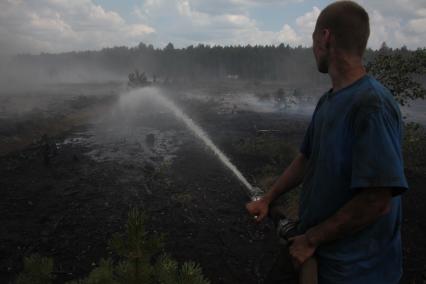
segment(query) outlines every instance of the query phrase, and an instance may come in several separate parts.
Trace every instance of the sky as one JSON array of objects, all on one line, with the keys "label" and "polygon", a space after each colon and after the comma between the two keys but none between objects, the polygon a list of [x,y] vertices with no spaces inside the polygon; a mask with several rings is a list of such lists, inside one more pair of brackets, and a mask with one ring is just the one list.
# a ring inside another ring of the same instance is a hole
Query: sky
[{"label": "sky", "polygon": [[[311,46],[311,36],[318,13],[332,1],[323,0],[0,0],[0,55],[6,55],[26,53],[37,54],[42,52],[55,53],[71,51],[92,50],[116,46],[135,46],[142,42],[162,48],[170,42],[176,47],[184,47],[197,44],[224,45],[288,44],[292,46]],[[385,42],[391,47],[400,47],[404,45],[411,49],[426,47],[426,0],[355,0],[365,8],[370,16],[371,34],[368,46],[375,49]]]}]

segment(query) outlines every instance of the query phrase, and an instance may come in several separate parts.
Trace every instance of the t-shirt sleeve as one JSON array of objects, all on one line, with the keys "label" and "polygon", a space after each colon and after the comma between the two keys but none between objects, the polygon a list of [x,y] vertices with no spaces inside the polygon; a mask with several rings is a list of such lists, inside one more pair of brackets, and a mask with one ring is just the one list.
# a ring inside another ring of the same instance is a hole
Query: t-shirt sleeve
[{"label": "t-shirt sleeve", "polygon": [[367,114],[359,115],[355,121],[353,130],[354,136],[352,150],[352,169],[351,188],[381,187],[390,187],[394,189],[394,194],[398,194],[408,188],[404,174],[404,170],[401,149],[401,122],[387,115],[381,109]]}]

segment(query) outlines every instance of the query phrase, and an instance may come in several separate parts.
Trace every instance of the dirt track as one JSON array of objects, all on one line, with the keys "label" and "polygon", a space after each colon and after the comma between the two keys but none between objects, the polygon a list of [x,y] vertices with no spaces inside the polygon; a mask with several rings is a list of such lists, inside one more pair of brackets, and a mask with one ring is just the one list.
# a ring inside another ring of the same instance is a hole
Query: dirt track
[{"label": "dirt track", "polygon": [[[0,202],[0,219],[4,229],[0,231],[0,283],[6,282],[20,270],[22,257],[35,252],[55,258],[57,283],[84,276],[100,258],[108,255],[106,244],[114,232],[121,231],[127,217],[128,209],[133,206],[141,207],[148,215],[149,230],[167,233],[166,250],[180,260],[193,260],[200,263],[207,277],[214,283],[262,283],[278,254],[277,243],[271,224],[254,225],[244,212],[244,204],[247,200],[239,182],[187,129],[168,112],[147,102],[143,111],[138,111],[133,104],[115,105],[100,115],[65,132],[58,133],[50,138],[58,147],[57,153],[50,158],[49,165],[44,165],[43,148],[36,145],[8,154],[0,159],[2,198]],[[273,139],[282,140],[297,149],[307,123],[308,117],[267,112],[259,113],[242,109],[222,108],[220,101],[191,100],[185,102],[185,110],[203,127],[213,140],[251,181],[259,182],[262,171],[271,161],[239,151],[240,143],[257,137],[259,129],[280,130],[271,134]],[[404,199],[404,232],[405,274],[403,283],[421,283],[425,270],[426,243],[423,237],[426,217],[422,205],[426,199],[422,186],[426,177],[414,175],[409,177],[411,189]],[[154,142],[146,140],[148,134],[153,134]]]}]

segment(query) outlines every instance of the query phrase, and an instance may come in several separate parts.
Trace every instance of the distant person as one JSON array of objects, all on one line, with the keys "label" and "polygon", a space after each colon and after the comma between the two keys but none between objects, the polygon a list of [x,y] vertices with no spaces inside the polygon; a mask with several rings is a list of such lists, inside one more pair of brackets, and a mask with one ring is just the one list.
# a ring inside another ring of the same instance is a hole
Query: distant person
[{"label": "distant person", "polygon": [[327,6],[319,15],[313,35],[313,51],[319,72],[330,75],[332,86],[319,100],[298,155],[266,194],[259,200],[247,204],[247,210],[260,221],[267,215],[270,203],[282,194],[303,183],[300,199],[299,221],[297,228],[299,235],[292,239],[289,251],[296,268],[314,255],[318,262],[318,281],[324,284],[387,284],[398,283],[402,275],[402,257],[400,232],[401,222],[401,194],[408,188],[404,172],[401,150],[402,121],[399,108],[390,92],[371,76],[367,75],[362,60],[370,32],[368,13],[359,5],[350,1],[340,1]]}]

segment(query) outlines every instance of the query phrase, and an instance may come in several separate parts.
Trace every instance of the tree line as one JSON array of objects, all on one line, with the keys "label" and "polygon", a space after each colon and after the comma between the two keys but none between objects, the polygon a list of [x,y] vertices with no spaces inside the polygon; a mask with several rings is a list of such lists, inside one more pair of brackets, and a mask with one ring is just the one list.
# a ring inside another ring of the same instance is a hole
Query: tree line
[{"label": "tree line", "polygon": [[[180,48],[175,48],[171,42],[163,48],[158,48],[141,43],[134,47],[119,46],[95,51],[68,52],[58,54],[20,55],[15,58],[15,63],[25,66],[36,66],[36,70],[45,72],[53,76],[67,70],[106,70],[111,73],[127,78],[128,74],[136,70],[150,77],[166,80],[217,80],[233,78],[248,80],[272,80],[287,81],[295,83],[307,83],[316,84],[324,81],[324,76],[317,71],[314,57],[310,48],[300,46],[294,47],[282,44],[278,45],[212,46],[202,44]],[[411,51],[404,47],[397,49],[388,48],[385,42],[379,50],[368,49],[365,54],[366,65],[380,54],[388,54],[406,57],[420,52],[424,53],[425,49]]]}]

